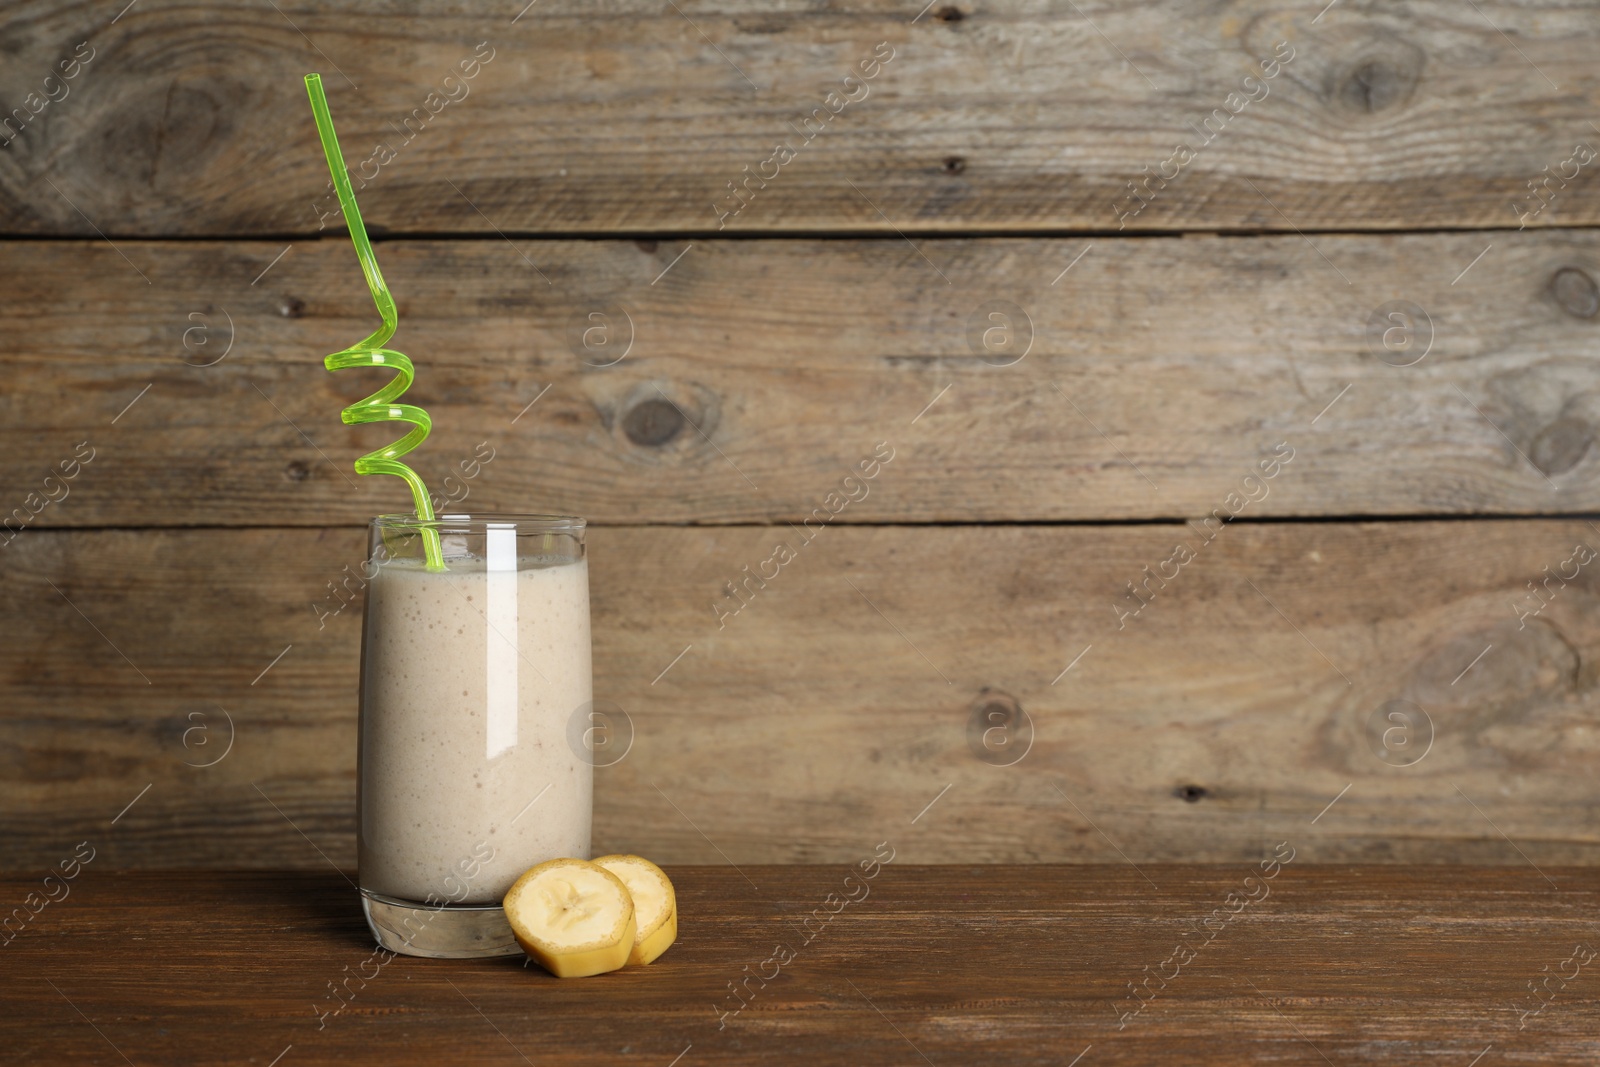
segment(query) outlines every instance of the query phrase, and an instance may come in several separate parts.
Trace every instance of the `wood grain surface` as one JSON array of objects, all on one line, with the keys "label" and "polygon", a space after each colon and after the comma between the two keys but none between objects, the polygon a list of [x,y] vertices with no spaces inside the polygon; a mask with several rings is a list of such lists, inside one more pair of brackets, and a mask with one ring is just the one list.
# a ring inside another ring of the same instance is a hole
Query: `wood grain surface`
[{"label": "wood grain surface", "polygon": [[[848,863],[863,844],[905,830],[904,863],[1250,861],[1288,837],[1306,863],[1513,864],[1542,883],[1552,865],[1600,863],[1597,599],[1600,270],[1594,11],[1544,0],[1416,0],[1402,5],[917,1],[836,5],[610,1],[214,4],[22,0],[0,17],[0,866],[54,863],[62,843],[100,834],[105,865],[290,868],[352,863],[360,524],[408,504],[394,480],[355,477],[350,461],[399,434],[337,421],[382,375],[325,372],[321,357],[369,334],[376,320],[333,205],[300,78],[320,69],[388,280],[436,433],[413,458],[447,510],[581,513],[592,521],[596,693],[632,731],[627,756],[597,775],[596,844],[680,863]],[[1312,1059],[1295,1026],[1333,1060],[1478,1053],[1457,1040],[1492,1009],[1446,1004],[1419,1029],[1398,980],[1373,1002],[1219,985],[1166,1045],[1122,1045],[1127,1062],[1215,1042],[1229,1019],[1249,1021],[1254,1059]],[[985,992],[962,992],[958,1009],[914,1024],[932,1058],[1069,1061],[1077,1052],[1048,1010],[1008,1033]],[[725,1058],[763,1058],[788,1033],[796,1056],[890,1061],[913,1050],[805,1035],[786,1010]],[[892,1017],[820,1000],[841,1033]],[[182,1031],[140,1020],[156,1059]],[[1456,970],[1413,981],[1436,994]]]},{"label": "wood grain surface", "polygon": [[[633,732],[624,758],[597,771],[595,847],[683,863],[850,862],[861,841],[915,826],[907,862],[1238,861],[1289,835],[1313,862],[1589,863],[1597,861],[1598,561],[1574,549],[1600,547],[1600,531],[1586,521],[1506,520],[1384,523],[1235,523],[1207,535],[1199,525],[813,528],[809,545],[790,527],[608,527],[590,532],[597,700]],[[107,829],[110,865],[312,867],[353,861],[361,531],[342,529],[29,532],[0,552],[0,583],[10,598],[0,629],[0,864],[50,863],[60,841]],[[781,541],[796,553],[764,586],[755,578]]]},{"label": "wood grain surface", "polygon": [[[962,522],[1205,517],[1282,442],[1296,457],[1249,511],[1252,517],[1576,512],[1600,508],[1600,363],[1600,243],[1593,233],[1529,233],[1119,240],[923,240],[916,251],[903,241],[389,242],[379,252],[401,307],[398,346],[420,365],[411,399],[431,410],[436,434],[412,457],[433,488],[471,509],[579,513],[598,523],[801,522],[882,441],[897,455],[837,522]],[[337,412],[386,380],[381,373],[325,371],[320,356],[354,343],[377,322],[347,240],[284,243],[20,243],[0,260],[0,346],[8,366],[0,410],[0,480],[12,526],[350,525],[407,505],[395,482],[350,474],[354,457],[399,435],[400,426],[342,427]],[[95,457],[68,486],[45,483],[83,441]]]},{"label": "wood grain surface", "polygon": [[[1,952],[0,987],[11,1009],[0,1015],[0,1039],[17,1062],[301,1065],[466,1062],[488,1064],[1070,1064],[1303,1064],[1586,1063],[1600,1040],[1600,1004],[1593,961],[1600,892],[1593,869],[1548,869],[1554,888],[1525,865],[1475,870],[1469,879],[1441,868],[1279,865],[1269,880],[1255,857],[1234,866],[914,867],[898,857],[865,883],[853,867],[673,867],[681,918],[677,943],[652,966],[584,980],[557,980],[515,960],[443,961],[397,957],[378,967],[352,888],[333,873],[116,872],[98,857]],[[922,827],[863,837],[853,858],[870,859],[879,840],[899,851]],[[0,882],[7,906],[37,891],[38,877],[17,874]],[[854,872],[869,893],[823,923]],[[1141,981],[1142,1011],[1128,990]],[[1194,954],[1180,967],[1175,944]]]},{"label": "wood grain surface", "polygon": [[[1169,3],[863,2],[845,8],[747,2],[592,5],[571,0],[465,8],[450,2],[215,6],[148,0],[119,15],[116,4],[36,0],[8,5],[0,25],[7,52],[0,101],[23,124],[0,150],[0,232],[126,236],[311,234],[326,223],[326,177],[300,79],[309,70],[323,72],[351,167],[373,178],[360,197],[373,227],[406,233],[601,233],[1033,231],[1383,229],[1593,225],[1600,219],[1591,166],[1572,162],[1576,144],[1596,142],[1595,18],[1584,4],[1434,0],[1387,6]],[[845,82],[877,54],[893,55],[868,79]],[[46,80],[77,55],[89,56],[70,81]],[[1539,211],[1528,184],[1556,174]],[[1294,57],[1262,81],[1280,41]],[[1187,165],[1171,163],[1180,144],[1195,152]]]}]

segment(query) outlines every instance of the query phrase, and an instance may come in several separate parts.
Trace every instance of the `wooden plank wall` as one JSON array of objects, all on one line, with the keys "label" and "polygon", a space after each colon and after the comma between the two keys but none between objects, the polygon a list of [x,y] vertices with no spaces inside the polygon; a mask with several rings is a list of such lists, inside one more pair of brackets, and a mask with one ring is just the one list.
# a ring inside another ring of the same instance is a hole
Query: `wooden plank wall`
[{"label": "wooden plank wall", "polygon": [[[1289,837],[1313,861],[1600,862],[1599,528],[1600,321],[1595,54],[1600,8],[1542,3],[1268,4],[1001,2],[803,4],[562,2],[471,13],[441,2],[246,5],[34,1],[0,10],[0,360],[0,590],[0,867],[47,864],[86,836],[123,866],[352,866],[361,523],[404,504],[393,485],[349,470],[385,431],[343,428],[337,411],[363,391],[319,362],[373,328],[371,306],[332,205],[299,77],[322,70],[403,323],[396,343],[419,363],[415,397],[437,421],[418,468],[468,509],[569,511],[591,518],[597,695],[632,716],[634,747],[597,777],[596,845],[678,863],[844,861],[888,837],[910,862],[1236,860]],[[764,584],[726,592],[782,545],[795,557]],[[850,487],[844,477],[876,453],[877,476]]]}]

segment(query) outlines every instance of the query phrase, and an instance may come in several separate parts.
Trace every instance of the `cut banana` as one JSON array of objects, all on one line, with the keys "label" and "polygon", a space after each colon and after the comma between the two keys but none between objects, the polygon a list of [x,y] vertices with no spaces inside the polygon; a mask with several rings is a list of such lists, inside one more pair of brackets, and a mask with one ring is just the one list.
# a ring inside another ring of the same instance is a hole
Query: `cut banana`
[{"label": "cut banana", "polygon": [[677,914],[674,889],[669,879],[655,864],[638,856],[624,854],[601,857],[592,861],[613,873],[624,882],[634,902],[636,931],[628,966],[647,965],[660,956],[675,941],[677,930]]},{"label": "cut banana", "polygon": [[503,907],[518,944],[550,973],[561,978],[590,976],[615,970],[627,963],[635,942],[635,905],[626,884],[612,872],[586,860],[566,858],[548,861],[533,867],[516,880],[503,899]]}]

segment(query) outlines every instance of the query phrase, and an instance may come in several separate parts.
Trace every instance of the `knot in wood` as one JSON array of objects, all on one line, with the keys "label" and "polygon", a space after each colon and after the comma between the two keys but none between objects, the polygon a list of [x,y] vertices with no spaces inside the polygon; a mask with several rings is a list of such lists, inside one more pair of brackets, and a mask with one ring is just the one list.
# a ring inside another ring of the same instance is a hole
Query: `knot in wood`
[{"label": "knot in wood", "polygon": [[623,431],[628,440],[638,446],[656,448],[664,446],[676,438],[682,430],[686,422],[683,414],[677,406],[663,399],[646,399],[631,408],[623,418]]},{"label": "knot in wood", "polygon": [[1600,289],[1588,273],[1579,268],[1569,266],[1556,270],[1549,283],[1550,292],[1562,309],[1575,317],[1587,319],[1592,318],[1600,311]]}]

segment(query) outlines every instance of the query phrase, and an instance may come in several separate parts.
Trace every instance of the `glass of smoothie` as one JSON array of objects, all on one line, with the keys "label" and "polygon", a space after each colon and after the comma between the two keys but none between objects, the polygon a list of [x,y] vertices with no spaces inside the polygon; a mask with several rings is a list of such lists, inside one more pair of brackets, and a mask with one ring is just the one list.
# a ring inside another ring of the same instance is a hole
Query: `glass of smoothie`
[{"label": "glass of smoothie", "polygon": [[[547,858],[590,856],[593,761],[569,728],[592,710],[591,643],[584,519],[520,515],[446,515],[430,521],[392,514],[371,520],[363,634],[358,775],[359,886],[367,921],[383,949],[415,956],[455,958],[520,954],[499,902],[517,876]],[[428,571],[422,542],[430,529],[442,542],[445,570]]]}]

